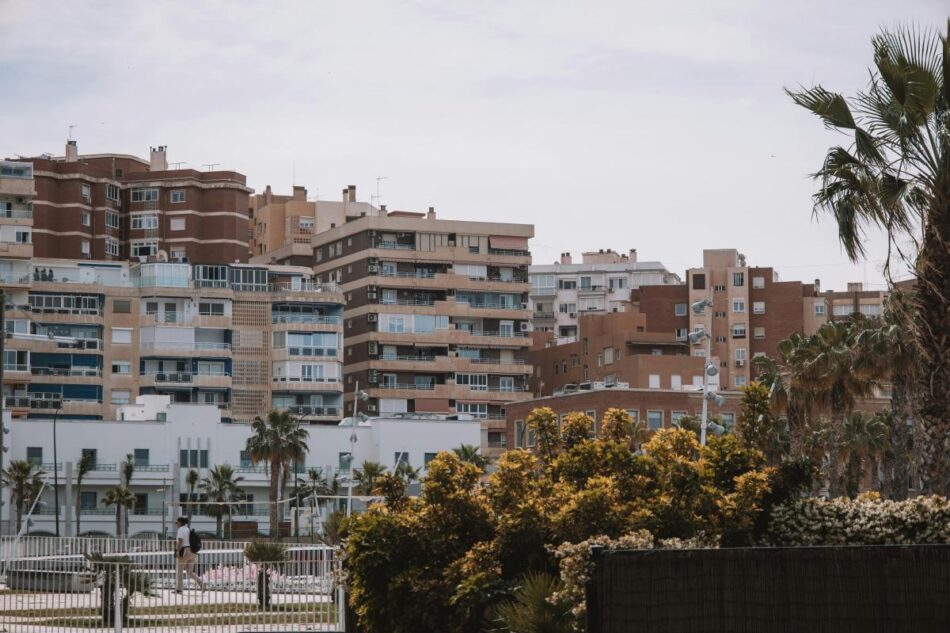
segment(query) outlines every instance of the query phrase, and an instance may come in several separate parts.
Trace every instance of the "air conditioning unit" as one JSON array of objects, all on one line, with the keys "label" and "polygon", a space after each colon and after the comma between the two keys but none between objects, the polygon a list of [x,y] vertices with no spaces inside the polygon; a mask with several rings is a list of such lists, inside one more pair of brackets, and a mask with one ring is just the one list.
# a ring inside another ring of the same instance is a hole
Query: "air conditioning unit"
[{"label": "air conditioning unit", "polygon": [[370,370],[367,376],[367,380],[370,384],[374,384],[378,383],[379,379],[377,370]]},{"label": "air conditioning unit", "polygon": [[376,404],[371,403],[366,405],[366,409],[368,412],[375,413],[377,409],[377,408]]},{"label": "air conditioning unit", "polygon": [[369,238],[375,238],[377,233],[375,230],[369,230],[367,233]]},{"label": "air conditioning unit", "polygon": [[379,263],[379,259],[374,257],[368,259],[368,264],[371,266],[380,264]]},{"label": "air conditioning unit", "polygon": [[570,314],[569,312],[569,317],[572,318],[577,318],[577,313],[575,312],[571,312]]},{"label": "air conditioning unit", "polygon": [[378,320],[378,314],[374,313],[371,313],[367,314],[367,321],[371,323],[377,322]]},{"label": "air conditioning unit", "polygon": [[376,274],[379,272],[379,268],[376,264],[371,264],[367,266],[367,270],[368,274]]},{"label": "air conditioning unit", "polygon": [[745,361],[743,360],[736,360],[735,362],[735,366],[738,367],[742,367],[745,365]]},{"label": "air conditioning unit", "polygon": [[530,327],[529,323],[525,321],[526,322],[521,322],[520,327],[520,331],[524,332],[528,331]]},{"label": "air conditioning unit", "polygon": [[376,300],[378,296],[379,295],[375,292],[368,292],[367,295],[367,299],[370,300]]},{"label": "air conditioning unit", "polygon": [[378,343],[374,341],[368,342],[368,355],[374,356],[378,354]]}]

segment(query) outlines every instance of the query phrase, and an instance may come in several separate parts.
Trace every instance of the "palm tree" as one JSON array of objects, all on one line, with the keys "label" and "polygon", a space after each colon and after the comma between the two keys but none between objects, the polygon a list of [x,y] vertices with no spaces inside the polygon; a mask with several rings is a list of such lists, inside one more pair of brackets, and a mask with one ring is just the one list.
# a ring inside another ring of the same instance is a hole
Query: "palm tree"
[{"label": "palm tree", "polygon": [[95,459],[92,453],[85,452],[81,457],[77,463],[76,480],[76,495],[75,508],[76,530],[78,536],[81,532],[81,498],[83,481],[87,474],[93,470],[95,466]]},{"label": "palm tree", "polygon": [[[893,418],[887,413],[871,415],[858,411],[850,414],[844,423],[842,447],[844,451],[845,475],[845,490],[848,496],[853,498],[858,492],[868,464],[875,466],[886,445],[889,430],[888,427]],[[876,477],[878,468],[873,468],[872,472]]]},{"label": "palm tree", "polygon": [[778,345],[785,359],[790,373],[792,391],[806,395],[814,407],[828,411],[830,416],[826,437],[826,447],[827,474],[830,496],[838,496],[841,492],[841,482],[839,457],[845,418],[853,409],[858,398],[869,396],[873,391],[874,384],[870,379],[855,372],[854,332],[857,326],[851,321],[824,323],[813,336],[803,337],[796,334]]},{"label": "palm tree", "polygon": [[919,404],[917,413],[920,442],[924,455],[921,474],[925,492],[946,495],[950,490],[950,415],[950,336],[950,246],[950,144],[947,137],[947,120],[950,115],[950,19],[945,34],[912,26],[883,32],[873,38],[874,60],[868,87],[850,99],[819,86],[787,92],[795,102],[819,116],[826,126],[854,136],[848,147],[832,146],[815,176],[821,184],[814,197],[815,211],[827,211],[835,218],[840,242],[853,262],[865,256],[863,239],[866,226],[882,229],[888,239],[887,273],[893,254],[914,270],[915,287],[911,330],[915,343],[919,369],[915,383]]},{"label": "palm tree", "polygon": [[543,572],[529,572],[521,580],[512,592],[510,598],[497,603],[489,609],[487,633],[533,632],[556,633],[569,633],[574,630],[571,614],[572,604],[564,595],[562,582],[554,576]]},{"label": "palm tree", "polygon": [[200,478],[199,474],[195,469],[190,469],[187,473],[185,479],[188,491],[187,497],[188,501],[187,503],[188,509],[187,514],[190,518],[195,510],[195,496],[194,492],[199,482]]},{"label": "palm tree", "polygon": [[[128,452],[122,465],[122,473],[123,485],[130,489],[131,481],[135,471],[135,466],[134,455]],[[125,510],[124,517],[125,533],[129,534],[129,511]]]},{"label": "palm tree", "polygon": [[402,480],[407,486],[419,480],[421,472],[421,468],[413,468],[407,461],[400,461],[394,471],[394,475]]},{"label": "palm tree", "polygon": [[308,450],[306,441],[309,435],[286,410],[272,410],[268,415],[266,420],[258,416],[252,423],[252,434],[247,440],[246,449],[253,463],[267,462],[270,470],[270,528],[272,536],[279,538],[279,523],[281,515],[279,504],[279,488],[283,473],[292,460],[303,461]]},{"label": "palm tree", "polygon": [[0,480],[10,491],[11,501],[16,509],[16,532],[20,532],[22,525],[22,516],[24,508],[33,501],[42,488],[42,480],[46,473],[35,464],[26,460],[13,460],[0,475]]},{"label": "palm tree", "polygon": [[116,536],[122,536],[122,512],[123,508],[127,511],[134,507],[136,502],[136,497],[125,485],[118,485],[108,490],[102,499],[102,503],[107,506],[115,506]]},{"label": "palm tree", "polygon": [[234,469],[229,465],[225,464],[216,466],[209,470],[208,476],[198,485],[210,503],[208,507],[209,511],[216,519],[216,534],[218,538],[222,538],[222,520],[224,515],[228,515],[228,524],[231,524],[231,516],[235,502],[243,498],[244,494],[239,484],[245,479],[241,476],[235,477]]},{"label": "palm tree", "polygon": [[316,514],[322,514],[321,512],[323,505],[322,497],[338,495],[339,489],[339,480],[335,473],[329,482],[320,470],[313,468],[308,470],[306,479],[302,478],[298,479],[298,485],[307,497],[311,509],[310,518],[310,528],[311,536],[314,536],[313,522]]},{"label": "palm tree", "polygon": [[353,473],[354,482],[358,485],[361,491],[364,495],[370,495],[379,476],[386,472],[387,468],[378,462],[364,461],[360,467]]},{"label": "palm tree", "polygon": [[479,453],[479,447],[472,445],[463,444],[453,450],[461,461],[470,463],[476,466],[480,469],[484,471],[491,462],[490,458],[484,456]]}]

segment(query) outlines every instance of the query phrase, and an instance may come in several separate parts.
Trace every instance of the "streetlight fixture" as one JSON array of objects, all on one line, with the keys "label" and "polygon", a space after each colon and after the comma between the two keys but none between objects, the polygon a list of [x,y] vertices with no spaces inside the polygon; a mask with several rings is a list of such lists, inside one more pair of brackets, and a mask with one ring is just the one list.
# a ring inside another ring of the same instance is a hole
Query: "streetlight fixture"
[{"label": "streetlight fixture", "polygon": [[[715,377],[719,372],[718,368],[711,362],[711,337],[709,333],[712,323],[706,323],[702,329],[697,328],[687,336],[691,344],[697,344],[704,340],[706,341],[705,352],[705,365],[703,375],[703,399],[700,430],[700,445],[705,446],[709,426],[708,415],[708,404],[711,399],[719,406],[724,402],[724,398],[714,391],[710,390],[709,383],[710,378]],[[693,303],[691,307],[694,314],[707,316],[707,322],[711,314],[710,310],[714,304],[707,298]],[[718,424],[714,426],[721,428]]]},{"label": "streetlight fixture", "polygon": [[349,438],[350,444],[349,467],[349,473],[347,491],[347,499],[346,516],[350,517],[352,509],[352,500],[353,478],[355,455],[355,445],[357,441],[356,428],[358,417],[358,403],[367,401],[370,398],[367,392],[359,389],[358,381],[355,385],[352,417],[351,422],[351,433]]},{"label": "streetlight fixture", "polygon": [[55,536],[60,537],[60,522],[59,511],[60,509],[59,500],[58,469],[57,434],[57,424],[58,416],[63,407],[63,401],[61,400],[58,405],[53,417],[53,460],[54,480]]}]

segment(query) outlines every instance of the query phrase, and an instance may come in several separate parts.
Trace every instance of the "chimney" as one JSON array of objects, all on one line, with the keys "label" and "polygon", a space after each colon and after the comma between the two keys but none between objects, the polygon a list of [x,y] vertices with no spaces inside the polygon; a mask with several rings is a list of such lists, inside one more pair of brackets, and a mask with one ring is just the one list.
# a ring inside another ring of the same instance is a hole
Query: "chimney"
[{"label": "chimney", "polygon": [[863,291],[863,282],[849,282],[847,285],[847,292],[859,292]]},{"label": "chimney", "polygon": [[387,212],[387,208],[385,204],[381,205],[380,204],[379,210],[384,216]]},{"label": "chimney", "polygon": [[76,140],[68,140],[65,147],[65,162],[78,162],[78,146]]},{"label": "chimney", "polygon": [[629,249],[629,260],[632,264],[637,262],[637,249],[633,248],[634,249]]},{"label": "chimney", "polygon": [[168,167],[166,152],[166,146],[161,146],[157,147],[150,147],[150,171],[154,172],[167,171]]},{"label": "chimney", "polygon": [[306,187],[302,186],[298,186],[294,185],[293,188],[293,200],[298,201],[306,201],[307,197],[307,192]]},{"label": "chimney", "polygon": [[349,185],[347,189],[348,189],[348,202],[356,202],[356,185]]},{"label": "chimney", "polygon": [[348,202],[349,196],[349,188],[347,187],[342,190],[342,199],[344,203]]},{"label": "chimney", "polygon": [[570,252],[565,252],[560,254],[560,263],[566,265],[572,264],[572,257]]},{"label": "chimney", "polygon": [[814,281],[814,291],[816,295],[820,294],[821,290],[821,286],[820,279],[816,278]]},{"label": "chimney", "polygon": [[434,207],[429,206],[427,214],[427,219],[436,219],[436,213]]}]

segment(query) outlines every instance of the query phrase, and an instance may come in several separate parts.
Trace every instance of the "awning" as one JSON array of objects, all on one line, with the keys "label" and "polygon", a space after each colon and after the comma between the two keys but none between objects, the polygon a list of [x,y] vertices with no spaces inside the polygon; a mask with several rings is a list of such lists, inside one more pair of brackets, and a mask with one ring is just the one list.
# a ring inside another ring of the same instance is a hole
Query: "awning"
[{"label": "awning", "polygon": [[490,236],[490,247],[498,249],[519,250],[528,250],[528,238],[523,237],[501,236]]}]

